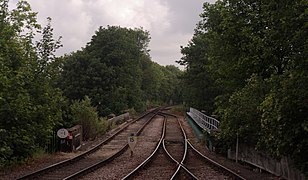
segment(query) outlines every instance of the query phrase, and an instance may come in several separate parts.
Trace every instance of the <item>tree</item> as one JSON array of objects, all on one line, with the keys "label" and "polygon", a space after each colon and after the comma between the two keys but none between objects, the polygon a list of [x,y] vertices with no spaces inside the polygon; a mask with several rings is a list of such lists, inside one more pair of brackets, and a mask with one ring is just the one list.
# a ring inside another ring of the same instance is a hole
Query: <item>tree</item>
[{"label": "tree", "polygon": [[307,138],[308,134],[308,117],[307,119],[308,111],[308,107],[307,103],[308,95],[307,87],[308,77],[307,70],[304,72],[294,72],[290,74],[288,73],[282,76],[276,77],[272,77],[269,82],[272,83],[272,89],[266,96],[264,100],[260,105],[260,110],[262,111],[261,126],[261,137],[259,140],[258,145],[260,149],[265,149],[275,157],[281,157],[282,155],[291,157],[295,162],[297,167],[304,172],[307,173],[307,152],[308,142]]},{"label": "tree", "polygon": [[150,38],[148,32],[141,29],[130,29],[113,26],[109,26],[106,28],[100,27],[91,40],[83,50],[72,54],[66,57],[60,82],[60,85],[64,92],[64,95],[73,100],[77,100],[81,99],[87,94],[92,100],[93,105],[97,107],[100,115],[107,115],[111,113],[120,113],[129,108],[134,108],[140,111],[145,105],[142,100],[142,93],[141,89],[142,77],[141,60],[143,57],[148,55],[147,45]]},{"label": "tree", "polygon": [[159,89],[158,88],[160,100],[168,104],[174,104],[181,103],[182,101],[181,93],[180,89],[180,83],[179,78],[182,74],[182,71],[178,68],[173,65],[168,65],[164,67],[161,67],[162,75],[162,77]]},{"label": "tree", "polygon": [[177,61],[181,64],[187,66],[185,72],[181,77],[184,84],[183,88],[184,96],[184,101],[189,104],[189,105],[206,111],[206,112],[211,114],[214,110],[214,101],[215,97],[219,94],[220,90],[215,86],[214,81],[207,66],[209,65],[209,61],[207,58],[208,49],[206,37],[203,33],[196,31],[191,41],[187,47],[182,47],[180,52],[184,55],[180,61]]},{"label": "tree", "polygon": [[265,92],[268,92],[268,83],[264,82],[261,77],[254,75],[249,79],[247,81],[245,87],[235,92],[230,96],[229,100],[225,106],[220,106],[216,109],[221,118],[221,129],[223,129],[221,135],[223,139],[225,139],[228,145],[235,144],[235,138],[233,137],[238,137],[240,139],[241,143],[245,143],[249,145],[255,146],[258,141],[260,137],[261,125],[260,121],[262,114],[259,108],[265,97]]},{"label": "tree", "polygon": [[80,101],[74,101],[71,106],[72,115],[74,125],[75,124],[83,125],[82,126],[83,131],[83,136],[84,140],[88,140],[89,138],[93,138],[96,136],[98,129],[97,125],[99,124],[98,121],[98,114],[96,110],[96,108],[91,106],[91,99],[90,101],[89,97],[85,96],[84,100]]},{"label": "tree", "polygon": [[[35,34],[39,33],[41,28],[36,21],[36,13],[32,12],[29,4],[25,1],[18,1],[16,9],[9,10],[8,5],[8,1],[0,1],[0,101],[0,131],[4,138],[0,139],[1,150],[0,161],[0,167],[13,161],[20,161],[32,155],[37,148],[45,148],[47,140],[56,124],[60,122],[61,118],[61,113],[60,109],[61,101],[61,95],[59,90],[52,87],[49,80],[53,77],[48,71],[50,63],[55,59],[51,58],[47,60],[38,54],[45,53],[46,57],[53,57],[53,51],[59,47],[52,46],[52,35],[47,38],[43,37],[44,47],[38,48],[33,41]],[[46,27],[41,35],[52,34],[52,30]]]},{"label": "tree", "polygon": [[[229,143],[235,140],[235,133],[239,133],[242,140],[253,145],[258,145],[257,147],[276,157],[284,155],[291,155],[297,165],[303,172],[307,172],[307,149],[307,142],[305,138],[307,134],[307,118],[306,113],[307,85],[307,39],[302,37],[307,37],[307,3],[301,0],[274,1],[222,0],[213,4],[205,3],[203,7],[204,12],[200,15],[202,19],[195,29],[195,34],[187,47],[182,48],[183,58],[179,62],[187,67],[183,80],[186,85],[185,96],[191,98],[190,104],[199,108],[209,110],[214,103],[213,110],[222,121],[220,136],[224,139],[225,143]],[[206,98],[212,104],[202,103]],[[209,93],[212,88],[215,93]]]},{"label": "tree", "polygon": [[[162,72],[160,68],[160,65],[151,61],[150,57],[148,56],[143,56],[141,60],[142,76],[141,88],[143,92],[143,99],[149,103],[154,103],[154,104],[159,101],[160,96],[159,92],[159,88],[161,83],[162,77]],[[148,106],[151,104],[147,104]]]}]

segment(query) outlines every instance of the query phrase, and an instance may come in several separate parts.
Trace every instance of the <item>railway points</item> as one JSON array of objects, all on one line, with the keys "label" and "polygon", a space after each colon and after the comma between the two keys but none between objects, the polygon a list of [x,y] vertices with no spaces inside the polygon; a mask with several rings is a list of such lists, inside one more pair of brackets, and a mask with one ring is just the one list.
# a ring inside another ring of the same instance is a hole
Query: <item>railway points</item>
[{"label": "railway points", "polygon": [[[110,179],[203,179],[249,179],[226,167],[220,162],[215,161],[199,151],[200,145],[194,146],[197,141],[192,141],[192,131],[187,122],[181,117],[169,113],[169,109],[162,109],[149,112],[137,119],[130,121],[123,126],[105,141],[88,151],[76,157],[53,165],[19,178],[20,179]],[[129,143],[132,138],[134,142],[135,149],[133,158],[130,156]],[[136,137],[139,137],[136,143]]]}]

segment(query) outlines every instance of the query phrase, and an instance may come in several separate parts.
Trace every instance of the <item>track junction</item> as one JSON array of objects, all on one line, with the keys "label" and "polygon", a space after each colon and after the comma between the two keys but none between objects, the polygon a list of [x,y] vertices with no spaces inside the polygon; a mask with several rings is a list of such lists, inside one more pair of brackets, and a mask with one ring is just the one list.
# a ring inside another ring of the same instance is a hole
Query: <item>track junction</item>
[{"label": "track junction", "polygon": [[[169,113],[163,108],[153,110],[145,113],[140,117],[127,123],[105,140],[93,148],[73,158],[52,165],[31,173],[19,178],[20,179],[245,179],[245,178],[203,154],[194,147],[193,143],[189,140],[183,127],[184,120],[175,115]],[[130,151],[128,147],[127,138],[132,132],[138,136],[138,142],[134,151],[133,157],[130,156]]]}]

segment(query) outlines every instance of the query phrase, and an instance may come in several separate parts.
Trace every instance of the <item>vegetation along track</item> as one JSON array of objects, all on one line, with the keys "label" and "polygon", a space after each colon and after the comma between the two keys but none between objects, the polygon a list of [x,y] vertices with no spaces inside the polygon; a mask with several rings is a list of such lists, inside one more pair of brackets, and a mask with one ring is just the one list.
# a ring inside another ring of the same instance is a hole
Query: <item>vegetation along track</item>
[{"label": "vegetation along track", "polygon": [[127,141],[127,136],[132,132],[138,135],[149,121],[156,115],[159,109],[155,109],[128,123],[123,127],[117,131],[111,136],[96,146],[89,150],[79,155],[74,158],[57,163],[42,169],[19,178],[20,179],[66,179],[75,178],[79,176],[83,175],[102,165],[106,162],[108,162],[126,150],[128,146]]}]

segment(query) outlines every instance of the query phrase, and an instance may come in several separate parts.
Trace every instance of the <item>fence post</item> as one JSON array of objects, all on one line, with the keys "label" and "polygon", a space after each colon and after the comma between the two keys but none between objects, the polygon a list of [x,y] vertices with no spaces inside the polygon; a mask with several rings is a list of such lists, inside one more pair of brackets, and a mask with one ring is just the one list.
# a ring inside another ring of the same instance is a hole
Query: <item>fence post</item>
[{"label": "fence post", "polygon": [[236,164],[238,161],[238,132],[237,130],[236,137],[237,135],[236,140]]}]

